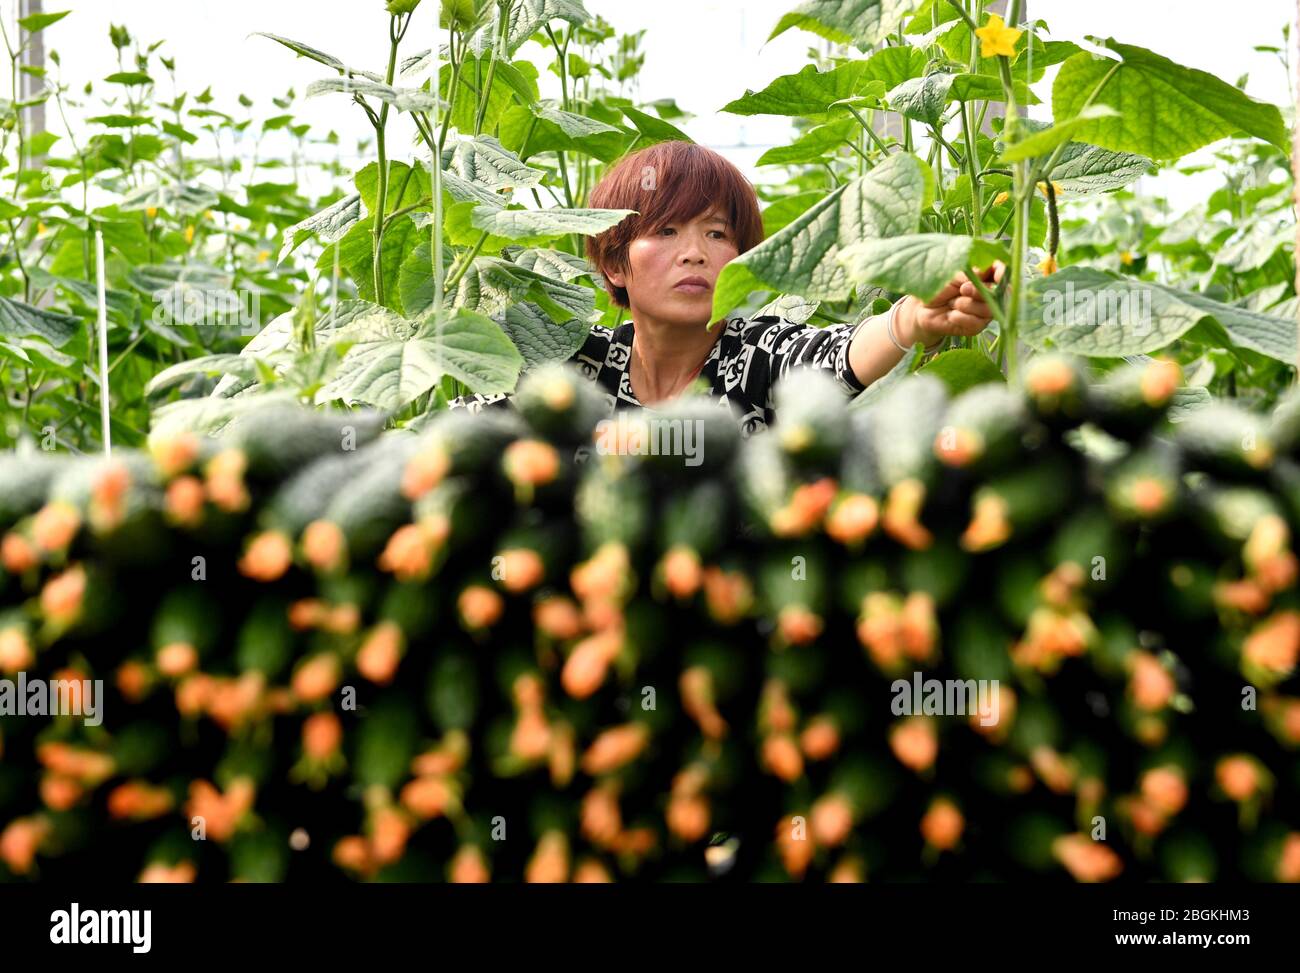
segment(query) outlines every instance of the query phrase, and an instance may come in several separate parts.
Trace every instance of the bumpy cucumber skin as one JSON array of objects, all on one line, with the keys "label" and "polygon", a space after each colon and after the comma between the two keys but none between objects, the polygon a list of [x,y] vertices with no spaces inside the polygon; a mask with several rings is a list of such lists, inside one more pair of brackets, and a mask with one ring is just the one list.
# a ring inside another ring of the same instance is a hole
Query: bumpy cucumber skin
[{"label": "bumpy cucumber skin", "polygon": [[1272,465],[1276,454],[1272,430],[1267,420],[1232,403],[1217,400],[1193,412],[1173,427],[1173,439],[1193,462],[1208,472],[1229,478],[1261,479]]},{"label": "bumpy cucumber skin", "polygon": [[388,417],[386,413],[374,410],[358,410],[351,412],[325,412],[290,403],[273,403],[264,409],[254,410],[238,416],[223,430],[221,439],[229,445],[241,449],[247,458],[247,476],[256,480],[277,480],[322,456],[356,449],[378,436]]}]

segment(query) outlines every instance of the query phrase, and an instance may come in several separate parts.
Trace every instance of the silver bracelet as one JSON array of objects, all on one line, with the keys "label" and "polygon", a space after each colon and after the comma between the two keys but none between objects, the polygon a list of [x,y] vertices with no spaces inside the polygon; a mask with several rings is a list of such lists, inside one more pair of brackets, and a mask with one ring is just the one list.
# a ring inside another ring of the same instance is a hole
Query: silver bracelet
[{"label": "silver bracelet", "polygon": [[[911,351],[909,347],[902,345],[896,337],[893,327],[894,320],[898,309],[902,302],[906,300],[906,295],[895,302],[886,313],[886,330],[888,336],[895,346],[905,353]],[[945,341],[942,335],[935,343],[923,349],[927,353],[939,347]]]}]

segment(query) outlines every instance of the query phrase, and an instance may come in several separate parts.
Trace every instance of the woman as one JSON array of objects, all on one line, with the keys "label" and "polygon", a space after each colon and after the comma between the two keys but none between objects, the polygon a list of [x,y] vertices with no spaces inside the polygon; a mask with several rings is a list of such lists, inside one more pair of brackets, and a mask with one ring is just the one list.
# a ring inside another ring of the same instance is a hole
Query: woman
[{"label": "woman", "polygon": [[[771,394],[774,383],[795,366],[826,369],[851,396],[890,371],[915,342],[934,349],[949,335],[969,336],[984,330],[991,318],[990,308],[964,274],[959,274],[929,303],[906,295],[884,313],[859,322],[820,327],[793,323],[779,316],[736,317],[710,329],[714,285],[725,264],[763,241],[761,214],[754,188],[736,167],[709,148],[683,141],[667,141],[621,158],[591,191],[589,207],[637,210],[615,227],[587,239],[587,260],[600,271],[613,304],[630,311],[630,319],[617,327],[593,326],[582,347],[569,359],[606,394],[610,410],[664,403],[699,381],[735,413],[745,436],[776,421]],[[461,396],[449,405],[473,411],[508,399],[501,394]],[[997,263],[989,275],[998,280],[1004,268]]]}]

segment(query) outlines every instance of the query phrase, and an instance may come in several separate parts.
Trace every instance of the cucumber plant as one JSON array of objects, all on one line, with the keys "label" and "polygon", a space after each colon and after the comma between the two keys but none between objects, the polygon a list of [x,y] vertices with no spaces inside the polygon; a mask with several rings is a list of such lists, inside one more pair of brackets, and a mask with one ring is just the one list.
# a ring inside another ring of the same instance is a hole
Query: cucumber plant
[{"label": "cucumber plant", "polygon": [[[1002,258],[1012,271],[995,293],[979,285],[995,312],[995,326],[924,365],[956,385],[997,376],[971,360],[969,349],[982,351],[1013,375],[1021,353],[1056,349],[1094,358],[1103,370],[1127,356],[1161,353],[1190,361],[1211,352],[1253,371],[1269,397],[1293,377],[1297,355],[1294,286],[1284,267],[1294,256],[1294,215],[1273,213],[1258,229],[1243,226],[1215,267],[1219,274],[1256,271],[1276,255],[1271,291],[1242,307],[1238,294],[1178,265],[1106,267],[1086,246],[1062,248],[1061,218],[1080,204],[1104,197],[1204,146],[1232,137],[1223,152],[1254,157],[1264,175],[1286,158],[1290,129],[1277,107],[1250,99],[1239,87],[1116,38],[1092,38],[1089,48],[1049,37],[1045,21],[1023,22],[1023,2],[1011,1],[1006,22],[981,0],[921,0],[912,4],[861,0],[840,5],[805,3],[778,23],[772,37],[797,27],[834,42],[833,54],[727,104],[729,113],[790,115],[802,131],[793,144],[768,151],[758,162],[794,171],[789,187],[774,190],[768,240],[724,268],[715,294],[714,315],[725,313],[760,289],[814,306],[813,317],[834,322],[875,308],[875,293],[932,295],[957,271],[972,272]],[[1240,208],[1284,199],[1289,178],[1273,183],[1251,182],[1249,201],[1225,187]],[[1032,87],[1055,64],[1060,66],[1051,91],[1051,123],[1027,117],[1039,100]],[[1137,314],[1096,312],[1141,296],[1148,300]],[[910,356],[899,366],[904,372],[921,364]],[[859,199],[874,203],[864,217]]]},{"label": "cucumber plant", "polygon": [[[66,11],[21,17],[15,34],[0,24],[14,89],[23,96],[0,102],[0,380],[0,442],[8,447],[25,438],[46,450],[101,450],[94,329],[97,311],[95,233],[104,239],[113,441],[121,445],[143,445],[151,416],[146,384],[167,366],[212,354],[234,353],[274,315],[298,304],[299,276],[274,264],[270,239],[276,225],[309,214],[316,205],[299,190],[322,140],[296,121],[290,109],[295,92],[269,98],[240,95],[237,106],[224,106],[210,93],[179,90],[175,60],[162,41],[147,43],[124,26],[110,29],[118,69],[102,79],[77,78],[56,49],[49,49],[43,65],[25,63],[34,38],[68,16]],[[258,158],[266,139],[282,139],[291,147],[287,158]],[[37,105],[62,130],[36,130],[29,115]],[[212,386],[196,373],[184,388],[188,394],[202,393]]]}]

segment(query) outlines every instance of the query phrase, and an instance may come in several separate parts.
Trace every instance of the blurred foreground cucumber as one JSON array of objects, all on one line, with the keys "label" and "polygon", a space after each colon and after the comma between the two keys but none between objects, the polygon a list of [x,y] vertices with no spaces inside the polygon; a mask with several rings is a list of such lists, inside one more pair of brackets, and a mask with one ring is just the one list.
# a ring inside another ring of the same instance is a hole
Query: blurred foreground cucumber
[{"label": "blurred foreground cucumber", "polygon": [[[776,385],[773,429],[745,438],[728,402],[699,395],[610,415],[605,397],[567,364],[534,368],[505,409],[443,412],[400,426],[377,413],[316,412],[280,399],[245,409],[214,437],[168,427],[149,449],[101,458],[24,453],[0,458],[0,673],[105,695],[96,712],[16,713],[0,688],[0,880],[96,875],[138,881],[320,880],[481,882],[1242,880],[1300,881],[1300,594],[1295,546],[1300,490],[1296,399],[1266,417],[1218,403],[1170,416],[1181,378],[1172,362],[1127,363],[1094,377],[1081,361],[1049,353],[1027,363],[1022,389],[988,382],[953,396],[938,378],[913,374],[859,403],[823,373],[796,370]],[[1109,823],[1105,843],[1080,827],[1100,816]]]}]

